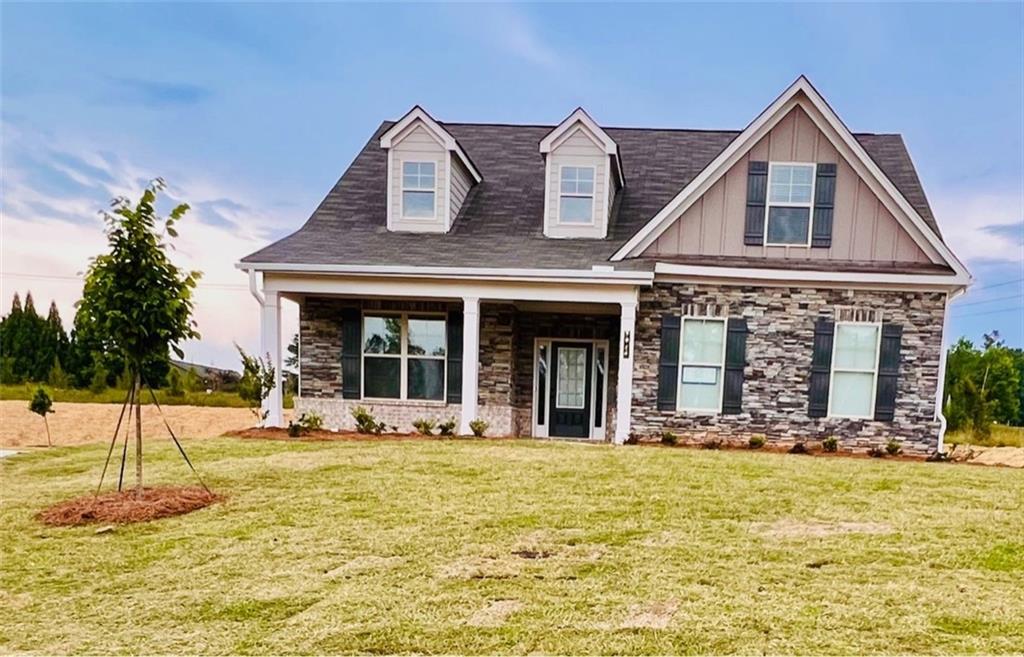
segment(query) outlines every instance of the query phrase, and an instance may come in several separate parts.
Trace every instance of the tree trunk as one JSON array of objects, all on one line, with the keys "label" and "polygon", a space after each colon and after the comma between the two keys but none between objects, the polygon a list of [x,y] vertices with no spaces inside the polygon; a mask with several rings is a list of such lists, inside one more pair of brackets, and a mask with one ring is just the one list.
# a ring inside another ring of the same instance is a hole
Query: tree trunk
[{"label": "tree trunk", "polygon": [[51,435],[48,426],[48,421],[46,416],[44,413],[43,417],[44,421],[44,425],[46,429],[48,443],[48,447],[52,446]]},{"label": "tree trunk", "polygon": [[135,411],[136,415],[136,495],[140,499],[143,494],[143,469],[142,436],[141,413],[141,374],[137,370],[134,380]]}]

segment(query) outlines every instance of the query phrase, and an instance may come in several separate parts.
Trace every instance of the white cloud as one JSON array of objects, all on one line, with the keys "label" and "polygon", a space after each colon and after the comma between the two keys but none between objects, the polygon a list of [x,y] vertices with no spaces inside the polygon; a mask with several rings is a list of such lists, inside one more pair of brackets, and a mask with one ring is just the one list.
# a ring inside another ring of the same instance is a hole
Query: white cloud
[{"label": "white cloud", "polygon": [[932,203],[936,216],[940,218],[940,226],[946,241],[964,262],[1020,262],[1024,256],[1024,248],[1012,228],[1024,222],[1024,200],[1019,191],[983,191],[954,194],[938,194],[933,196]]},{"label": "white cloud", "polygon": [[[73,151],[46,138],[21,133],[5,123],[4,190],[0,231],[0,302],[5,313],[13,293],[31,291],[40,313],[55,299],[67,326],[72,322],[74,304],[81,296],[81,275],[91,258],[105,249],[104,225],[98,211],[106,208],[110,198],[121,194],[135,199],[140,192],[134,181],[148,179],[143,166],[101,157],[91,150]],[[173,259],[179,266],[204,273],[195,295],[195,316],[203,339],[185,344],[186,358],[207,364],[238,368],[238,360],[233,341],[252,351],[258,349],[258,305],[249,293],[246,276],[233,267],[240,258],[267,244],[273,223],[271,213],[223,201],[234,198],[250,198],[219,182],[199,179],[176,179],[167,191],[169,198],[188,201],[194,208],[178,225],[180,237],[174,241]],[[49,170],[63,174],[82,187],[60,195],[41,188],[39,171],[30,176],[20,164],[19,153],[29,152]],[[284,305],[282,335],[286,343],[297,330],[297,308],[292,304]],[[218,203],[218,213],[233,220],[237,226],[227,226],[216,217],[204,217],[204,203]],[[76,157],[98,171],[67,163]]]}]

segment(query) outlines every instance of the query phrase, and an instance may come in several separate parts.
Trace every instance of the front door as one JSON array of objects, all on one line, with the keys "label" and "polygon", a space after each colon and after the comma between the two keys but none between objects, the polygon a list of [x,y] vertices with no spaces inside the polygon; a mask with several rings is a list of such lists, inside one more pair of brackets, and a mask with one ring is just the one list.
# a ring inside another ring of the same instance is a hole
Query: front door
[{"label": "front door", "polygon": [[552,372],[550,388],[550,413],[549,436],[556,437],[589,438],[591,417],[591,387],[593,360],[593,345],[589,343],[553,342],[551,356]]}]

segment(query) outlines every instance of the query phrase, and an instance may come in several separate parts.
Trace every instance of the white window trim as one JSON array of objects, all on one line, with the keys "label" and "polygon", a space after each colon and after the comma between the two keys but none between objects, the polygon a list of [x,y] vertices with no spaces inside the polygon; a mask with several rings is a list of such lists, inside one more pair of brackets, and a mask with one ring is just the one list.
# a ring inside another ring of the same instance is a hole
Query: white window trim
[{"label": "white window trim", "polygon": [[[728,341],[728,314],[716,315],[707,314],[705,315],[685,315],[681,316],[680,330],[676,398],[676,410],[690,413],[708,415],[720,415],[724,396],[724,382],[726,350]],[[723,323],[723,335],[720,359],[718,363],[706,362],[696,362],[684,363],[683,359],[685,339],[685,329],[687,320],[712,321]],[[687,407],[683,406],[682,397],[682,379],[684,366],[705,367],[717,367],[719,371],[719,396],[717,408],[713,409]]]},{"label": "white window trim", "polygon": [[[805,248],[809,248],[812,244],[814,213],[814,205],[816,186],[817,163],[811,162],[793,162],[781,161],[777,162],[771,161],[769,165],[765,193],[765,206],[763,242],[765,246],[775,246]],[[777,166],[794,166],[811,167],[811,182],[810,199],[808,203],[784,202],[771,203],[771,189],[772,171]],[[805,244],[793,243],[772,243],[768,241],[770,211],[772,207],[781,207],[804,208],[808,209],[808,223],[807,240]]]},{"label": "white window trim", "polygon": [[[569,406],[558,405],[558,408],[570,410],[582,410],[587,407],[586,394],[586,387],[587,383],[586,378],[586,346],[570,347],[560,349],[560,353],[568,349],[575,351],[579,351],[583,352],[584,364],[584,393],[580,396],[583,400],[581,404],[577,405]],[[559,377],[556,377],[556,387],[555,394],[556,400],[560,397],[561,389]],[[561,371],[560,365],[558,370]]]},{"label": "white window trim", "polygon": [[[833,340],[831,357],[829,387],[828,417],[838,419],[874,419],[877,390],[880,349],[880,343],[882,328],[882,322],[837,321],[834,325]],[[869,369],[836,368],[836,356],[838,344],[839,327],[844,325],[871,326],[876,327],[876,340],[874,362],[874,369]],[[843,373],[869,373],[873,375],[870,399],[870,408],[867,415],[841,415],[833,413],[833,401],[835,397],[835,385],[834,381],[837,370]]]},{"label": "white window trim", "polygon": [[[422,160],[400,159],[399,175],[401,179],[400,192],[400,216],[403,221],[434,222],[437,221],[437,211],[438,179],[439,167],[437,161],[428,159]],[[419,165],[430,164],[434,165],[434,185],[432,189],[422,188],[406,188],[405,183],[404,168],[406,164],[415,164]],[[416,192],[429,192],[433,194],[432,213],[429,217],[425,216],[410,216],[405,213],[404,197],[405,191]]]},{"label": "white window trim", "polygon": [[[447,317],[445,313],[435,312],[407,312],[364,310],[361,314],[361,340],[360,399],[376,403],[385,403],[403,401],[440,405],[447,405],[447,371],[448,347],[447,342],[448,334]],[[407,397],[408,369],[408,358],[440,360],[444,362],[442,369],[443,378],[441,399],[415,399]],[[445,356],[419,355],[408,354],[408,323],[410,315],[416,318],[439,318],[443,320],[445,328]],[[400,360],[399,397],[369,397],[364,394],[365,380],[365,361],[367,357],[374,358],[394,358]],[[400,352],[396,354],[366,354],[365,349],[365,320],[366,316],[375,317],[400,317]]]},{"label": "white window trim", "polygon": [[[555,219],[555,223],[560,226],[572,227],[576,226],[583,227],[592,227],[596,225],[596,214],[597,210],[596,195],[596,182],[597,175],[596,171],[597,167],[592,165],[560,164],[559,166],[557,186],[558,200],[557,215]],[[562,193],[562,181],[563,171],[566,167],[578,169],[589,169],[592,173],[592,192],[589,194],[571,193]],[[591,198],[591,214],[589,222],[563,222],[561,213],[562,201],[563,196],[578,198]]]}]

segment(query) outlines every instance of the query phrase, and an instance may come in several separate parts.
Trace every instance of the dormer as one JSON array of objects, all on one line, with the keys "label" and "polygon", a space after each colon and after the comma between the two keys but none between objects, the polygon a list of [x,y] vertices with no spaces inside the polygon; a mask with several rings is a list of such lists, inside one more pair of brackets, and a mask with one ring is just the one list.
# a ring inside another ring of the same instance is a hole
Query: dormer
[{"label": "dormer", "polygon": [[540,141],[540,151],[545,159],[545,185],[544,235],[553,238],[582,238],[601,239],[607,236],[610,215],[616,192],[624,186],[624,181],[618,147],[608,134],[581,108],[577,109]]},{"label": "dormer", "polygon": [[382,135],[379,146],[387,151],[387,227],[389,231],[430,232],[444,233],[450,229],[471,187],[482,180],[479,172],[453,136],[421,107],[416,106]]}]

